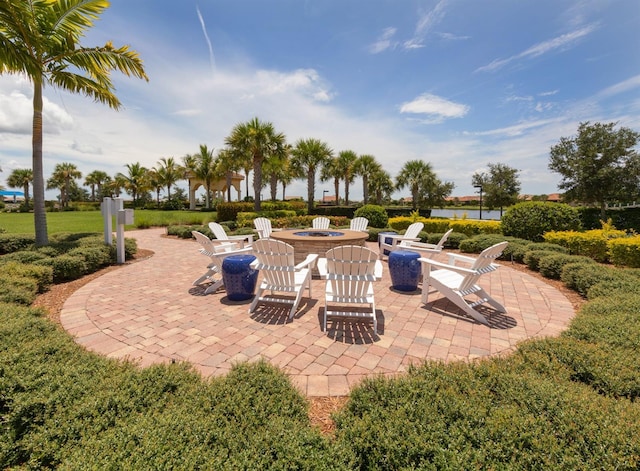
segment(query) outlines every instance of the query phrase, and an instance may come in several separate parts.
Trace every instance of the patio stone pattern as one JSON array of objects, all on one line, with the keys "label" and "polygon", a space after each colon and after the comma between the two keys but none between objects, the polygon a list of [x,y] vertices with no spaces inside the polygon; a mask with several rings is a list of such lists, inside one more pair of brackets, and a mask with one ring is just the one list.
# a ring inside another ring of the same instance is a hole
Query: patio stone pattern
[{"label": "patio stone pattern", "polygon": [[[228,301],[224,288],[204,296],[206,285],[192,286],[192,281],[205,272],[209,259],[198,252],[199,245],[194,241],[164,237],[165,229],[128,231],[125,237],[136,238],[139,248],[155,251],[152,257],[104,274],[77,290],[65,303],[60,316],[63,327],[85,348],[111,358],[130,359],[143,367],[157,363],[188,361],[204,376],[225,375],[236,362],[264,359],[281,368],[290,376],[292,383],[308,396],[344,396],[365,377],[377,375],[393,376],[404,373],[408,366],[425,360],[466,361],[510,352],[523,340],[534,337],[556,336],[565,329],[575,313],[569,300],[553,287],[504,263],[498,270],[482,278],[480,284],[507,308],[506,314],[487,309],[489,326],[482,325],[467,317],[438,292],[429,293],[429,305],[421,304],[421,289],[408,293],[393,290],[386,261],[382,280],[374,285],[380,335],[375,335],[371,322],[329,318],[327,332],[321,332],[324,290],[324,281],[313,279],[311,300],[305,292],[295,319],[288,323],[288,306],[261,304],[252,315],[248,313],[250,301]],[[367,246],[377,251],[377,244],[367,242]],[[437,257],[446,260],[446,253]]]}]

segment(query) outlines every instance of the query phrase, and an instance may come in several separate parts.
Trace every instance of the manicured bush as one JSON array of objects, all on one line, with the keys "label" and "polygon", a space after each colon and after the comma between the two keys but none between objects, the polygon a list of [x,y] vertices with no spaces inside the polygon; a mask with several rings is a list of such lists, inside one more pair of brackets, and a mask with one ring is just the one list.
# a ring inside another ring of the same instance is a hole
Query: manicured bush
[{"label": "manicured bush", "polygon": [[640,236],[636,236],[634,237],[628,237],[612,239],[607,242],[607,244],[609,255],[609,260],[614,264],[620,266],[624,266],[636,268],[640,268]]},{"label": "manicured bush", "polygon": [[576,291],[581,295],[586,297],[589,288],[595,284],[604,281],[611,281],[622,278],[623,275],[614,268],[595,263],[587,262],[579,262],[577,263],[569,263],[562,268],[560,278],[567,287]]},{"label": "manicured bush", "polygon": [[540,257],[538,263],[538,269],[540,274],[547,278],[554,279],[560,279],[563,267],[571,263],[596,263],[594,260],[588,257],[552,252],[547,255]]},{"label": "manicured bush", "polygon": [[230,203],[218,203],[216,207],[217,215],[217,220],[219,221],[236,220],[238,212],[247,212],[252,211],[254,207],[254,203],[244,202],[232,202]]},{"label": "manicured bush", "polygon": [[102,247],[78,247],[68,252],[68,256],[77,256],[83,258],[86,264],[87,273],[92,273],[112,263],[112,258],[110,246],[103,245]]},{"label": "manicured bush", "polygon": [[38,251],[32,250],[22,250],[1,256],[0,257],[0,264],[3,264],[11,262],[26,263],[24,264],[32,263],[36,261],[44,259],[49,258],[49,256],[45,254]]},{"label": "manicured bush", "polygon": [[51,267],[33,264],[26,264],[13,261],[0,265],[0,274],[9,277],[13,276],[31,278],[37,283],[37,292],[41,293],[47,291],[53,282],[53,271]]},{"label": "manicured bush", "polygon": [[546,232],[553,231],[576,230],[580,229],[580,221],[578,211],[574,208],[568,205],[560,203],[538,202],[523,202],[515,205],[507,209],[501,220],[502,232],[506,235],[539,242],[543,241],[543,236]]},{"label": "manicured bush", "polygon": [[468,236],[472,236],[480,234],[502,234],[501,223],[500,221],[489,221],[467,220],[451,220],[449,226],[451,228],[456,232],[463,233]]},{"label": "manicured bush", "polygon": [[640,279],[636,276],[631,276],[631,275],[612,280],[602,281],[594,284],[587,290],[587,299],[592,300],[596,298],[622,295],[629,294],[635,294],[640,295]]},{"label": "manicured bush", "polygon": [[439,218],[427,218],[423,220],[424,226],[423,230],[428,233],[444,233],[450,229],[450,224],[451,220],[447,219]]},{"label": "manicured bush", "polygon": [[551,251],[547,250],[527,250],[524,256],[524,263],[529,269],[534,271],[538,271],[539,267],[539,262],[541,258],[551,255],[557,254],[558,252]]},{"label": "manicured bush", "polygon": [[[461,241],[468,239],[468,235],[461,233],[452,232],[448,237],[444,244],[444,248],[453,249],[457,249],[459,246]],[[437,244],[440,240],[444,234],[444,233],[428,233],[424,238],[420,237],[422,241],[432,244]],[[423,234],[421,231],[421,236]]]},{"label": "manicured bush", "polygon": [[368,379],[352,391],[349,402],[335,417],[337,426],[336,441],[345,448],[351,448],[356,458],[353,469],[606,469],[620,467],[632,470],[638,463],[640,444],[635,435],[640,432],[640,408],[630,401],[618,400],[598,394],[591,388],[578,383],[542,376],[525,368],[515,369],[509,359],[484,361],[476,364],[430,363],[410,370],[407,376],[394,379],[378,378]]},{"label": "manicured bush", "polygon": [[35,299],[38,289],[37,281],[33,278],[0,272],[0,303],[12,303],[26,305],[32,304]]},{"label": "manicured bush", "polygon": [[570,231],[552,231],[545,234],[544,237],[545,241],[567,247],[572,254],[588,256],[599,262],[607,262],[609,257],[608,242],[613,239],[627,236],[624,231],[599,229],[584,232]]},{"label": "manicured bush", "polygon": [[35,262],[36,265],[50,266],[53,271],[53,279],[55,283],[60,283],[77,279],[88,273],[87,264],[83,257],[79,256],[65,255],[60,255],[55,257]]},{"label": "manicured bush", "polygon": [[4,233],[0,235],[0,255],[2,255],[23,250],[30,249],[34,246],[35,242],[35,235],[4,234]]},{"label": "manicured bush", "polygon": [[383,228],[387,227],[389,218],[386,211],[383,207],[375,205],[367,204],[357,209],[354,214],[354,217],[366,217],[369,221],[369,227],[374,228]]}]

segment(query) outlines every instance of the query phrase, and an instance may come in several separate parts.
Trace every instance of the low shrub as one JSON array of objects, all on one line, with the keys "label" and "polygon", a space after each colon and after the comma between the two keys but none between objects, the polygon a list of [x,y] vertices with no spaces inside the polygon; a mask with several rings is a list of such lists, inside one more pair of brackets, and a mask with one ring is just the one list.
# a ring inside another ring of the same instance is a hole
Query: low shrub
[{"label": "low shrub", "polygon": [[456,232],[463,233],[470,237],[479,234],[502,234],[501,224],[500,221],[489,221],[467,220],[451,220],[449,226]]},{"label": "low shrub", "polygon": [[[447,239],[444,244],[444,248],[453,249],[458,249],[461,241],[468,239],[468,235],[461,233],[452,232]],[[433,244],[437,244],[440,240],[445,233],[429,233],[424,237],[422,237],[422,231],[421,234],[421,240],[428,243]]]},{"label": "low shrub", "polygon": [[542,276],[551,279],[560,279],[563,267],[571,263],[596,263],[593,259],[583,256],[573,255],[554,252],[548,252],[548,255],[540,257],[538,264],[538,270]]},{"label": "low shrub", "polygon": [[614,264],[620,266],[624,266],[636,268],[640,268],[640,236],[631,237],[617,238],[609,240],[607,244],[609,255],[609,260]]},{"label": "low shrub", "polygon": [[567,287],[576,291],[585,298],[590,287],[597,283],[619,279],[623,276],[614,268],[595,263],[587,262],[568,263],[561,269],[560,279]]},{"label": "low shrub", "polygon": [[485,249],[491,246],[506,240],[505,236],[499,235],[490,234],[488,235],[478,235],[464,240],[460,243],[459,247],[461,252],[466,253],[480,253]]},{"label": "low shrub", "polygon": [[618,279],[603,281],[594,284],[587,290],[587,299],[592,300],[601,297],[615,296],[629,294],[635,294],[640,295],[640,278],[633,276],[625,276]]},{"label": "low shrub", "polygon": [[385,209],[381,206],[367,204],[357,209],[354,214],[354,217],[364,217],[368,219],[370,228],[386,228],[388,224],[389,218]]},{"label": "low shrub", "polygon": [[429,233],[444,233],[450,229],[451,220],[447,219],[433,218],[427,218],[423,220],[424,226],[423,230]]},{"label": "low shrub", "polygon": [[35,236],[33,235],[7,234],[3,233],[0,236],[0,255],[8,254],[14,252],[30,249],[35,245]]},{"label": "low shrub", "polygon": [[83,276],[88,273],[88,269],[87,264],[84,258],[80,256],[64,255],[60,255],[55,257],[35,262],[36,265],[48,266],[52,268],[53,274],[53,279],[54,283],[58,283],[75,280]]},{"label": "low shrub", "polygon": [[28,264],[13,261],[0,265],[0,274],[10,277],[13,276],[30,278],[36,281],[37,288],[37,292],[42,293],[48,290],[53,282],[53,270],[51,267],[33,264]]},{"label": "low shrub", "polygon": [[28,264],[40,260],[44,259],[49,258],[49,256],[39,251],[31,250],[23,250],[7,254],[0,257],[0,264],[4,264],[10,262],[15,262]]},{"label": "low shrub", "polygon": [[35,300],[38,289],[38,284],[36,280],[32,278],[24,276],[18,276],[14,274],[8,274],[4,272],[0,272],[0,303],[14,303],[28,306]]},{"label": "low shrub", "polygon": [[538,271],[539,267],[539,263],[540,259],[549,255],[553,255],[557,253],[552,251],[544,250],[527,250],[524,256],[524,263],[529,269],[534,271]]},{"label": "low shrub", "polygon": [[608,261],[609,255],[608,242],[612,239],[627,236],[624,231],[598,229],[584,232],[570,231],[552,231],[545,234],[544,237],[545,241],[567,247],[571,254],[588,256],[597,261],[603,263]]},{"label": "low shrub", "polygon": [[546,232],[553,231],[579,230],[581,226],[580,218],[577,209],[566,204],[545,202],[523,202],[515,205],[507,209],[501,220],[502,232],[506,235],[538,242],[543,241],[543,236]]},{"label": "low shrub", "polygon": [[112,258],[110,246],[103,245],[102,247],[78,247],[68,252],[68,256],[77,256],[83,258],[86,263],[86,267],[87,273],[92,273],[112,263]]},{"label": "low shrub", "polygon": [[253,211],[254,207],[254,204],[249,202],[232,202],[228,203],[218,203],[216,207],[217,215],[217,220],[219,221],[236,220],[238,213],[242,212],[246,212]]}]

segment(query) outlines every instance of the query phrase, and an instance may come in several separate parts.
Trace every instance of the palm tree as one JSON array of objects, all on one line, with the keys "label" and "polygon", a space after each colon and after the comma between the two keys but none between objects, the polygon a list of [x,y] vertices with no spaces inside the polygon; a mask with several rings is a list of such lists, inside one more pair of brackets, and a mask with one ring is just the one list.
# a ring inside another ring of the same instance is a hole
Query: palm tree
[{"label": "palm tree", "polygon": [[77,168],[75,164],[65,162],[65,163],[56,164],[52,175],[48,182],[48,188],[59,188],[61,191],[61,204],[63,207],[67,207],[69,202],[69,198],[71,191],[71,181],[82,177],[82,173]]},{"label": "palm tree", "polygon": [[357,154],[353,151],[348,150],[342,151],[338,154],[338,166],[342,172],[342,179],[345,184],[345,205],[349,206],[349,187],[353,182],[355,175],[355,163],[358,158]]},{"label": "palm tree", "polygon": [[254,209],[256,212],[260,211],[261,203],[260,192],[262,188],[262,166],[265,160],[276,154],[280,154],[286,143],[284,134],[276,132],[272,123],[262,122],[257,118],[253,118],[252,120],[246,123],[237,124],[233,129],[231,133],[224,141],[232,150],[240,155],[251,156],[253,165]]},{"label": "palm tree", "polygon": [[286,173],[289,172],[291,146],[287,144],[278,152],[265,161],[264,168],[265,175],[269,179],[271,200],[274,201],[277,199],[277,183],[286,177]]},{"label": "palm tree", "polygon": [[230,202],[231,198],[232,178],[234,173],[241,169],[241,158],[238,158],[231,149],[223,149],[218,153],[217,160],[220,173],[224,174],[226,182],[227,192],[227,201]]},{"label": "palm tree", "polygon": [[105,181],[109,178],[106,172],[98,170],[94,170],[94,171],[86,175],[85,179],[84,184],[90,186],[91,190],[91,200],[96,202],[96,186],[97,188],[97,193],[101,198],[102,194],[102,186]]},{"label": "palm tree", "polygon": [[313,210],[315,187],[315,178],[317,169],[324,166],[333,156],[333,151],[327,144],[317,139],[310,138],[308,139],[300,139],[296,144],[292,152],[292,165],[296,172],[300,177],[306,176],[308,193],[307,197],[308,213],[311,214]]},{"label": "palm tree", "polygon": [[20,188],[24,191],[25,203],[28,208],[29,203],[29,186],[33,179],[33,173],[31,169],[14,169],[7,179],[6,181],[8,186],[12,188]]},{"label": "palm tree", "polygon": [[173,157],[164,158],[164,157],[160,159],[157,170],[156,171],[163,185],[166,186],[167,192],[167,198],[171,200],[171,187],[177,183],[181,179],[184,172],[181,166],[177,164],[177,163]]},{"label": "palm tree", "polygon": [[124,183],[124,189],[133,197],[133,205],[135,208],[140,195],[148,190],[149,186],[149,179],[148,170],[138,162],[131,164],[126,164],[126,167],[129,173],[125,174],[119,173],[118,176]]},{"label": "palm tree", "polygon": [[217,162],[214,156],[214,149],[209,150],[206,145],[200,145],[200,152],[184,158],[185,163],[189,171],[193,172],[194,176],[201,180],[204,184],[205,188],[205,202],[206,208],[210,208],[210,204],[211,186],[214,180],[218,175]]},{"label": "palm tree", "polygon": [[362,176],[363,186],[363,203],[367,205],[369,196],[368,195],[369,180],[374,173],[382,169],[380,165],[376,160],[375,157],[371,155],[366,154],[361,156],[355,161],[354,170],[356,174]]},{"label": "palm tree", "polygon": [[454,183],[442,183],[436,176],[432,169],[431,164],[419,160],[407,161],[396,178],[396,188],[400,189],[408,186],[411,192],[412,198],[412,209],[415,210],[424,206],[442,206],[444,203],[444,198],[450,194],[454,187]]},{"label": "palm tree", "polygon": [[373,194],[377,205],[382,205],[384,200],[389,199],[395,188],[393,182],[389,173],[381,168],[379,170],[371,174],[368,181],[368,192]]},{"label": "palm tree", "polygon": [[44,1],[2,0],[0,4],[0,73],[24,74],[32,83],[34,91],[33,102],[32,149],[34,220],[36,246],[48,245],[48,239],[45,206],[45,185],[43,171],[43,125],[42,120],[43,102],[42,87],[46,84],[74,93],[81,93],[118,110],[121,105],[115,94],[110,74],[114,69],[126,75],[147,79],[142,62],[137,53],[126,46],[115,48],[110,41],[101,47],[85,48],[80,45],[80,40],[108,6],[109,2],[102,0],[58,0]]},{"label": "palm tree", "polygon": [[321,181],[328,181],[333,179],[335,195],[335,206],[339,205],[339,186],[342,175],[342,170],[340,167],[338,159],[336,157],[332,157],[325,164],[322,169],[320,177]]},{"label": "palm tree", "polygon": [[157,169],[153,168],[147,172],[148,183],[150,188],[156,192],[156,203],[158,210],[160,207],[160,193],[164,186],[164,182],[162,177]]}]

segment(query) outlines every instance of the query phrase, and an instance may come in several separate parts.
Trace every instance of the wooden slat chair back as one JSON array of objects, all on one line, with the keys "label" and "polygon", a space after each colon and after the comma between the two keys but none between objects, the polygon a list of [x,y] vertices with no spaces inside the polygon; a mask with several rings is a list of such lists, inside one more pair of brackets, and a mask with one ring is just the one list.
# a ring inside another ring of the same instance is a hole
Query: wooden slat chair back
[{"label": "wooden slat chair back", "polygon": [[[373,284],[376,280],[375,273],[375,265],[379,255],[366,247],[348,245],[336,247],[326,252],[327,266],[327,277],[325,293],[325,305],[323,323],[323,332],[327,327],[327,317],[331,316],[344,317],[370,318],[373,322],[374,330],[377,334],[377,320],[375,310],[374,288]],[[349,305],[366,305],[367,311],[355,311],[349,309]],[[340,307],[328,307],[338,303]]]},{"label": "wooden slat chair back", "polygon": [[329,218],[320,216],[322,217],[317,217],[312,220],[312,228],[315,229],[329,229],[330,225],[330,221]]},{"label": "wooden slat chair back", "polygon": [[270,219],[263,217],[259,217],[254,219],[254,226],[256,229],[260,238],[262,239],[269,238],[271,234],[272,230],[272,225]]},{"label": "wooden slat chair back", "polygon": [[369,222],[367,218],[363,217],[356,217],[351,220],[350,225],[350,230],[367,232],[368,222],[369,224]]}]

